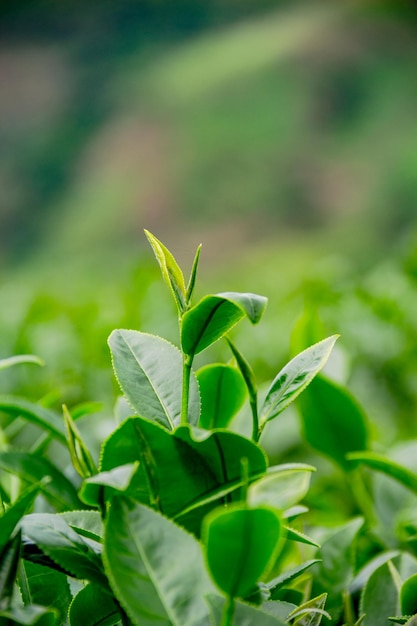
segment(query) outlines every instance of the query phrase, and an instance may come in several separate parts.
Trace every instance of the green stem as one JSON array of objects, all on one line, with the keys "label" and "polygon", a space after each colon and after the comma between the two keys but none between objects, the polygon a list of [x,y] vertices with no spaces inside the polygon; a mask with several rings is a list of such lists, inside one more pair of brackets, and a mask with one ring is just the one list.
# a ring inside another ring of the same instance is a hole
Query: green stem
[{"label": "green stem", "polygon": [[225,604],[222,617],[221,626],[232,626],[233,618],[235,607],[235,603],[233,598],[229,596],[228,596]]},{"label": "green stem", "polygon": [[183,357],[183,368],[182,391],[181,418],[181,425],[184,425],[188,423],[188,415],[189,397],[190,381],[193,356],[184,354]]},{"label": "green stem", "polygon": [[250,404],[252,415],[252,441],[258,442],[262,433],[262,429],[259,426],[259,421],[257,403],[257,398],[250,398]]}]

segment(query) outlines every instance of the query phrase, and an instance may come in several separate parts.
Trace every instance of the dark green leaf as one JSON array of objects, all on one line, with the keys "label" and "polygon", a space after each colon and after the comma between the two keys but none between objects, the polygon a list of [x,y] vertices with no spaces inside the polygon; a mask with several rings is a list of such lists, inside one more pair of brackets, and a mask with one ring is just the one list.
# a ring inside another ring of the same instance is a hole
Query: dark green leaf
[{"label": "dark green leaf", "polygon": [[24,560],[19,573],[19,581],[22,597],[25,605],[35,604],[55,609],[60,623],[65,623],[68,610],[72,597],[67,577],[65,574],[44,566]]},{"label": "dark green leaf", "polygon": [[256,406],[257,402],[257,387],[253,370],[249,363],[237,348],[227,336],[226,339],[233,354],[236,360],[237,364],[245,382],[249,394],[250,402]]},{"label": "dark green leaf", "polygon": [[14,450],[10,450],[6,452],[0,452],[0,468],[10,473],[18,475],[21,479],[30,483],[39,483],[45,478],[49,476],[50,480],[41,485],[42,492],[47,499],[59,510],[64,510],[74,508],[82,508],[82,504],[78,497],[76,489],[63,473],[48,460],[37,455]]},{"label": "dark green leaf", "polygon": [[107,573],[116,596],[132,620],[142,626],[209,626],[208,612],[203,600],[205,595],[213,591],[213,587],[207,575],[201,550],[199,543],[190,535],[171,521],[149,508],[133,502],[122,496],[116,496],[112,501],[106,524],[103,555]]},{"label": "dark green leaf", "polygon": [[70,606],[69,615],[70,626],[114,626],[120,619],[120,614],[119,609],[115,601],[108,593],[104,593],[102,589],[98,586],[93,584],[88,584],[78,592]]},{"label": "dark green leaf", "polygon": [[[158,337],[137,331],[123,330],[114,330],[109,338],[109,345],[111,349],[115,373],[121,388],[136,413],[142,417],[158,422],[167,428],[172,429],[180,423],[181,415],[182,387],[182,357],[180,351],[170,343]],[[197,423],[200,412],[200,402],[198,386],[194,375],[192,373],[190,382],[189,423]]]},{"label": "dark green leaf", "polygon": [[401,610],[402,614],[407,615],[412,615],[417,613],[417,574],[414,574],[408,578],[404,582],[401,587],[400,594],[400,600]]},{"label": "dark green leaf", "polygon": [[196,374],[200,389],[201,401],[201,412],[199,424],[202,428],[210,429],[227,427],[233,417],[242,406],[246,396],[246,387],[242,376],[238,370],[230,365],[216,364],[212,364],[201,368]]},{"label": "dark green leaf", "polygon": [[9,540],[14,530],[22,517],[32,505],[40,489],[40,484],[35,484],[26,490],[0,517],[0,552]]},{"label": "dark green leaf", "polygon": [[237,597],[244,598],[274,563],[278,552],[281,525],[277,513],[271,509],[263,508],[249,509],[240,505],[235,505],[225,509],[216,509],[205,518],[203,528],[203,541],[206,546],[207,561],[213,579],[221,590],[229,597]]},{"label": "dark green leaf", "polygon": [[22,417],[46,430],[62,443],[66,445],[65,433],[63,420],[53,411],[31,402],[23,398],[7,395],[0,395],[0,411],[13,415]]},{"label": "dark green leaf", "polygon": [[223,336],[246,315],[252,323],[257,323],[260,319],[266,304],[266,298],[253,294],[228,292],[215,295],[207,295],[196,305],[184,314],[181,327],[181,345],[185,354],[193,356],[203,350]]},{"label": "dark green leaf", "polygon": [[291,360],[278,374],[269,387],[261,412],[260,421],[262,424],[278,416],[310,383],[326,363],[338,336],[334,335],[306,349]]},{"label": "dark green leaf", "polygon": [[352,469],[353,464],[346,459],[346,455],[350,452],[367,449],[367,427],[364,413],[352,396],[343,388],[334,382],[322,377],[316,377],[298,400],[306,439],[310,445],[330,458],[346,470]]},{"label": "dark green leaf", "polygon": [[21,543],[21,534],[20,530],[13,538],[9,540],[0,552],[0,610],[8,610],[11,606],[13,593],[17,572],[18,565],[20,557]]}]

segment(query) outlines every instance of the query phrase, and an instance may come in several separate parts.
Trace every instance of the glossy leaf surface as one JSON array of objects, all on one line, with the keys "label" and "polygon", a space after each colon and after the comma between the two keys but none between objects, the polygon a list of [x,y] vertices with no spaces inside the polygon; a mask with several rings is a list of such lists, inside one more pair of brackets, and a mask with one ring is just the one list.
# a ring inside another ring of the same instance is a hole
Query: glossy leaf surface
[{"label": "glossy leaf surface", "polygon": [[236,505],[226,510],[217,509],[205,518],[203,529],[203,540],[205,544],[208,566],[214,581],[221,590],[229,597],[237,597],[244,598],[272,565],[277,555],[281,524],[278,516],[272,509],[264,508],[251,509]]},{"label": "glossy leaf surface", "polygon": [[313,466],[302,464],[285,464],[269,468],[265,476],[251,485],[248,491],[248,497],[249,503],[253,506],[266,505],[275,507],[283,511],[298,503],[307,493],[309,488],[311,473],[316,470]]},{"label": "glossy leaf surface", "polygon": [[133,476],[137,470],[139,464],[135,463],[131,463],[125,465],[119,466],[107,472],[101,472],[90,478],[84,481],[80,491],[80,498],[87,504],[94,506],[101,505],[109,500],[117,492],[125,492],[128,488]]},{"label": "glossy leaf surface", "polygon": [[58,617],[59,623],[65,623],[68,610],[72,597],[67,576],[63,573],[41,565],[23,559],[19,573],[19,581],[21,592],[25,605],[35,604],[54,609]]},{"label": "glossy leaf surface", "polygon": [[237,369],[229,365],[217,364],[202,367],[196,374],[199,385],[201,398],[201,412],[199,426],[207,429],[227,427],[234,416],[244,403],[246,396],[246,386],[242,376]]},{"label": "glossy leaf surface", "polygon": [[68,615],[70,626],[113,626],[120,620],[120,613],[117,604],[108,593],[104,593],[102,589],[98,586],[90,583],[80,590],[75,596],[70,606]]},{"label": "glossy leaf surface", "polygon": [[114,592],[133,622],[146,626],[209,626],[208,612],[203,597],[214,590],[205,569],[203,557],[199,543],[190,535],[171,521],[149,508],[129,500],[122,496],[116,496],[113,500],[107,520],[104,541],[104,563]]},{"label": "glossy leaf surface", "polygon": [[243,317],[247,316],[252,323],[257,323],[260,319],[266,305],[266,298],[255,294],[228,292],[219,294],[206,296],[196,305],[185,313],[182,320],[181,333],[181,345],[185,354],[193,356],[203,350],[229,332]]},{"label": "glossy leaf surface", "polygon": [[411,576],[402,584],[400,592],[400,600],[401,610],[402,614],[408,615],[412,615],[417,613],[417,573]]},{"label": "glossy leaf surface", "polygon": [[[181,413],[182,367],[182,357],[180,351],[173,345],[161,338],[137,331],[121,329],[113,331],[109,338],[109,344],[112,354],[114,370],[121,388],[131,406],[138,415],[157,422],[171,430],[180,423]],[[197,423],[200,412],[200,400],[198,386],[194,375],[192,373],[190,382],[189,423]]]},{"label": "glossy leaf surface", "polygon": [[260,422],[264,423],[278,416],[310,383],[326,363],[338,336],[334,335],[308,348],[296,356],[280,371],[271,384],[266,394],[261,413]]},{"label": "glossy leaf surface", "polygon": [[329,457],[347,471],[352,469],[353,463],[347,460],[346,455],[350,452],[367,449],[367,427],[366,418],[361,408],[348,391],[334,382],[322,377],[317,377],[300,397],[298,403],[300,409],[305,437],[308,443],[314,448]]}]

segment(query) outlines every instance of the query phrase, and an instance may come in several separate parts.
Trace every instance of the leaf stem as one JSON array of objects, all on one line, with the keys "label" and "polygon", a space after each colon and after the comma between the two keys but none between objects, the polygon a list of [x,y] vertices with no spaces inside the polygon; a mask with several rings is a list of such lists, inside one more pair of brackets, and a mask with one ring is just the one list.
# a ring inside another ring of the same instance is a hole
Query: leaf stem
[{"label": "leaf stem", "polygon": [[184,425],[188,423],[188,413],[189,397],[190,381],[193,358],[191,355],[183,354],[183,368],[182,391],[181,416],[181,425]]},{"label": "leaf stem", "polygon": [[259,425],[259,421],[257,403],[257,398],[250,398],[250,404],[252,415],[252,441],[258,442],[262,433],[262,430]]},{"label": "leaf stem", "polygon": [[235,607],[234,597],[228,596],[225,603],[222,616],[221,626],[232,626]]}]

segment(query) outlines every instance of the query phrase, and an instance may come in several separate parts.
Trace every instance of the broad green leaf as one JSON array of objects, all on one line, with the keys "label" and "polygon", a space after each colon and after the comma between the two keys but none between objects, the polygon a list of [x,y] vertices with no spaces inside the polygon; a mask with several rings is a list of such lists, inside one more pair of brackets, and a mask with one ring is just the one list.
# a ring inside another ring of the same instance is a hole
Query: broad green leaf
[{"label": "broad green leaf", "polygon": [[100,542],[103,535],[103,526],[101,516],[98,511],[84,510],[79,511],[70,511],[58,514],[67,522],[67,524],[79,534],[83,536]]},{"label": "broad green leaf", "polygon": [[134,623],[144,626],[209,626],[208,612],[203,599],[206,594],[215,591],[205,568],[201,548],[195,538],[166,518],[151,509],[121,496],[116,496],[112,502],[106,523],[103,556],[106,570],[115,595]]},{"label": "broad green leaf", "polygon": [[115,601],[108,593],[104,593],[100,586],[89,583],[77,593],[72,602],[69,611],[69,620],[70,626],[114,626],[120,620],[120,611]]},{"label": "broad green leaf", "polygon": [[21,519],[27,511],[32,505],[40,489],[40,484],[35,484],[27,489],[0,517],[0,551],[3,549]]},{"label": "broad green leaf", "polygon": [[44,366],[44,361],[40,358],[34,355],[24,354],[26,355],[19,355],[7,358],[0,359],[0,371],[19,364],[36,364],[40,366]]},{"label": "broad green leaf", "polygon": [[388,617],[397,614],[399,597],[397,586],[392,574],[392,568],[390,568],[390,562],[380,566],[370,577],[362,593],[360,603],[360,613],[364,615],[363,626],[374,626],[382,624],[388,624]]},{"label": "broad green leaf", "polygon": [[201,412],[199,426],[206,429],[221,428],[226,428],[229,424],[231,420],[244,403],[246,396],[246,387],[242,376],[238,370],[230,365],[218,364],[213,364],[202,367],[196,374],[199,385],[201,398]]},{"label": "broad green leaf", "polygon": [[238,504],[225,509],[216,509],[205,518],[203,526],[203,542],[206,547],[206,556],[210,572],[217,586],[229,597],[234,598],[238,597],[243,598],[250,593],[254,586],[266,573],[274,563],[278,553],[281,526],[279,517],[274,510],[263,507],[249,509]]},{"label": "broad green leaf", "polygon": [[21,532],[19,531],[13,538],[9,540],[0,552],[0,610],[8,610],[11,606],[14,587],[17,574],[17,570],[20,557],[21,541]]},{"label": "broad green leaf", "polygon": [[163,278],[170,289],[173,295],[179,311],[182,314],[187,305],[187,297],[183,273],[177,263],[173,255],[155,236],[145,229],[145,233],[152,248],[161,270]]},{"label": "broad green leaf", "polygon": [[[180,351],[170,343],[156,336],[131,330],[116,330],[111,333],[108,341],[111,350],[115,374],[121,388],[134,411],[139,415],[150,420],[156,421],[171,430],[180,423],[181,413],[182,387],[182,357]],[[194,375],[192,373],[190,382],[189,423],[197,424],[200,413],[200,402],[198,386]]]},{"label": "broad green leaf", "polygon": [[417,474],[396,462],[377,453],[363,451],[365,452],[352,452],[347,455],[347,459],[352,461],[359,462],[373,469],[381,472],[400,482],[400,483],[414,492],[417,493]]},{"label": "broad green leaf", "polygon": [[248,491],[248,501],[253,506],[266,505],[274,507],[283,511],[291,507],[297,503],[307,494],[309,487],[311,473],[316,470],[313,466],[302,464],[285,464],[269,468],[265,476],[251,485]]},{"label": "broad green leaf", "polygon": [[260,415],[260,422],[262,424],[278,416],[310,383],[326,363],[338,336],[334,335],[310,347],[299,354],[295,357],[280,371],[271,384],[267,392]]},{"label": "broad green leaf", "polygon": [[0,611],[0,626],[56,626],[56,612],[52,609],[51,609],[33,604],[29,606],[17,606],[12,608],[7,611]]},{"label": "broad green leaf", "polygon": [[407,615],[412,615],[417,613],[417,574],[413,574],[402,584],[400,592],[400,600],[401,610],[402,614]]},{"label": "broad green leaf", "polygon": [[[265,612],[261,609],[236,600],[234,612],[233,620],[230,626],[286,626],[286,622]],[[206,598],[210,608],[210,612],[213,624],[217,625],[221,623],[224,607],[226,600],[218,595],[210,594]]]},{"label": "broad green leaf", "polygon": [[266,298],[255,294],[228,292],[219,294],[206,296],[184,314],[181,326],[181,345],[185,354],[192,356],[200,352],[222,337],[246,315],[254,325],[259,321],[266,306]]},{"label": "broad green leaf", "polygon": [[75,424],[73,419],[66,406],[64,404],[63,411],[67,442],[73,467],[82,478],[86,478],[92,476],[97,473],[97,469],[90,453],[78,429]]},{"label": "broad green leaf", "polygon": [[43,494],[53,506],[60,510],[83,507],[82,503],[79,498],[76,489],[69,479],[55,466],[47,459],[36,454],[32,454],[15,450],[10,450],[6,452],[0,452],[0,468],[5,471],[18,475],[21,479],[29,483],[40,483],[46,476],[51,480],[43,482],[40,488]]},{"label": "broad green leaf", "polygon": [[19,584],[23,600],[25,605],[35,604],[54,609],[57,613],[59,623],[65,623],[68,610],[72,597],[68,581],[67,576],[63,573],[30,561],[23,560],[19,572]]},{"label": "broad green leaf", "polygon": [[349,586],[349,593],[352,594],[356,593],[364,587],[372,573],[382,565],[400,555],[399,550],[390,550],[379,554],[367,562],[357,573]]},{"label": "broad green leaf", "polygon": [[101,544],[95,541],[81,536],[71,528],[62,516],[55,514],[39,514],[26,515],[22,522],[23,536],[35,544],[42,552],[67,573],[73,576],[95,582],[107,588],[107,580],[103,570],[101,559]]},{"label": "broad green leaf", "polygon": [[286,622],[290,613],[296,608],[296,605],[285,601],[268,600],[261,604],[261,610],[268,614]]},{"label": "broad green leaf", "polygon": [[332,381],[321,376],[316,378],[298,400],[306,440],[314,448],[329,457],[345,470],[351,470],[354,465],[345,458],[347,454],[354,451],[365,450],[367,446],[367,429],[366,418],[361,408],[348,391]]},{"label": "broad green leaf", "polygon": [[270,593],[272,598],[274,598],[274,593],[278,592],[281,588],[287,585],[295,579],[302,574],[313,565],[319,562],[319,559],[313,559],[304,563],[285,572],[279,576],[266,583],[266,586]]},{"label": "broad green leaf", "polygon": [[[228,431],[207,432],[186,426],[178,428],[173,434],[154,423],[136,417],[127,419],[104,443],[101,460],[101,471],[108,471],[126,463],[140,462],[140,466],[127,491],[129,495],[145,504],[151,505],[170,517],[181,516],[181,523],[189,525],[194,517],[187,521],[184,515],[202,505],[212,502],[212,507],[224,495],[242,486],[241,467],[241,458],[248,458],[248,474],[251,481],[266,472],[266,458],[261,448],[246,438]],[[197,533],[202,513],[195,512],[197,527],[191,526]]]},{"label": "broad green leaf", "polygon": [[60,416],[55,412],[40,405],[29,401],[23,398],[7,395],[0,395],[0,411],[16,416],[22,417],[31,422],[41,427],[50,433],[63,444],[66,445],[66,440],[65,436],[64,423]]},{"label": "broad green leaf", "polygon": [[120,466],[106,472],[101,472],[90,478],[84,481],[80,491],[80,498],[87,504],[93,506],[101,506],[110,499],[116,492],[125,492],[129,486],[130,482],[138,467],[138,463],[132,463]]}]

